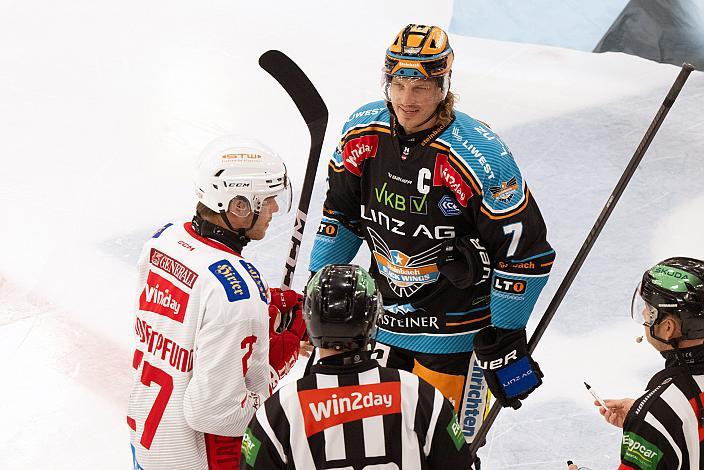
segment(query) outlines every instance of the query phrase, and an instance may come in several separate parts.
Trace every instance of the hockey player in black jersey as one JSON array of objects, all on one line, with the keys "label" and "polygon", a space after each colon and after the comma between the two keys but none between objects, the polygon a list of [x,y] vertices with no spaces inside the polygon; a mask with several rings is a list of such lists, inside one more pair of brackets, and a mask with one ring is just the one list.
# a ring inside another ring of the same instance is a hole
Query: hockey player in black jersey
[{"label": "hockey player in black jersey", "polygon": [[244,434],[240,469],[339,469],[362,470],[366,468],[411,470],[416,469],[469,469],[469,452],[453,407],[443,395],[426,382],[409,372],[380,367],[374,358],[369,343],[383,307],[374,280],[363,268],[348,265],[329,265],[317,273],[308,283],[304,307],[304,315],[311,343],[320,349],[320,361],[314,365],[295,383],[287,384],[268,399],[258,411]]},{"label": "hockey player in black jersey", "polygon": [[633,297],[631,315],[637,322],[645,327],[645,338],[665,358],[665,368],[654,376],[648,383],[645,394],[635,400],[629,398],[604,400],[607,410],[595,402],[607,422],[623,429],[620,470],[633,469],[656,470],[696,470],[704,468],[704,407],[702,403],[704,388],[704,261],[690,258],[678,257],[665,260],[646,271]]},{"label": "hockey player in black jersey", "polygon": [[525,327],[548,276],[555,254],[546,238],[546,228],[537,204],[508,146],[485,124],[455,109],[450,83],[454,55],[446,33],[440,27],[411,24],[402,29],[386,52],[383,80],[383,100],[366,104],[351,115],[343,127],[341,140],[328,166],[329,184],[320,225],[311,255],[310,270],[314,273],[329,263],[349,263],[365,241],[372,254],[370,272],[377,282],[385,306],[376,340],[389,349],[387,366],[414,372],[440,390],[455,406],[466,439],[471,442],[482,422],[487,402],[487,384],[501,405],[516,408],[541,382],[541,371],[527,352]]}]

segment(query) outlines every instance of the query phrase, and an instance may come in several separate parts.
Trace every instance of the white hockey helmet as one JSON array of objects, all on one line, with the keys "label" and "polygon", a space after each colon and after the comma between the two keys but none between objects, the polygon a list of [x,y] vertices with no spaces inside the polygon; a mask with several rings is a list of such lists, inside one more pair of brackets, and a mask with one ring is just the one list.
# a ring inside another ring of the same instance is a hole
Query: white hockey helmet
[{"label": "white hockey helmet", "polygon": [[231,200],[237,197],[246,198],[252,211],[259,214],[267,198],[276,197],[280,212],[286,213],[291,209],[292,191],[285,165],[279,155],[262,143],[252,138],[233,135],[229,135],[215,139],[204,148],[200,155],[196,170],[195,181],[196,195],[199,201],[215,212],[227,211]]}]

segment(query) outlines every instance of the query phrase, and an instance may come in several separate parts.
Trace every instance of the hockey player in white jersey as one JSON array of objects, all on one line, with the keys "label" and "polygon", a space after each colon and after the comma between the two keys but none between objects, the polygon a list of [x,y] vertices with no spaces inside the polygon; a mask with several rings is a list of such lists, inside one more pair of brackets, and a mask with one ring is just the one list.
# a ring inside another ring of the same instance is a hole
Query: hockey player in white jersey
[{"label": "hockey player in white jersey", "polygon": [[238,467],[242,435],[258,407],[270,395],[269,336],[269,289],[256,268],[240,255],[248,241],[263,239],[273,215],[290,210],[291,190],[284,164],[278,155],[257,141],[235,137],[224,137],[212,142],[202,153],[196,172],[197,215],[190,222],[168,224],[157,232],[145,245],[138,263],[138,284],[134,332],[136,343],[133,360],[134,382],[129,400],[127,421],[130,431],[134,469],[229,469]]}]

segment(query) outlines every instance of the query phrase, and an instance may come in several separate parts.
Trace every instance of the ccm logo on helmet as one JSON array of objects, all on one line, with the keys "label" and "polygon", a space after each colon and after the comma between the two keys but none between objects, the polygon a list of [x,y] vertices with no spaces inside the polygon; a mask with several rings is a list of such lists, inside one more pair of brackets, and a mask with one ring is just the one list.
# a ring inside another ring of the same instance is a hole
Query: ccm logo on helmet
[{"label": "ccm logo on helmet", "polygon": [[239,188],[241,189],[246,188],[250,188],[252,187],[252,183],[251,181],[243,182],[239,181],[241,182],[225,182],[226,186],[230,188]]},{"label": "ccm logo on helmet", "polygon": [[507,354],[502,358],[495,359],[490,361],[482,361],[477,358],[477,363],[481,368],[485,370],[487,369],[491,370],[498,369],[504,366],[517,359],[517,351],[513,350]]}]

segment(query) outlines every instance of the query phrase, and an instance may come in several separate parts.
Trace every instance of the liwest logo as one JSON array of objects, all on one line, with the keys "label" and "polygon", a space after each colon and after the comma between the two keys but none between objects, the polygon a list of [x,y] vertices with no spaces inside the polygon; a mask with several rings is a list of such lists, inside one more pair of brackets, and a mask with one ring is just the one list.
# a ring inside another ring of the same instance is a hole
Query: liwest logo
[{"label": "liwest logo", "polygon": [[303,414],[305,430],[308,437],[333,426],[369,417],[400,413],[400,382],[386,382],[373,384],[301,391],[298,395]]},{"label": "liwest logo", "polygon": [[183,323],[185,315],[186,305],[188,301],[189,295],[178,288],[170,282],[154,272],[150,271],[148,274],[146,285],[140,296],[139,300],[140,310],[149,311],[159,314]]},{"label": "liwest logo", "polygon": [[471,187],[462,179],[460,175],[455,169],[451,167],[448,161],[448,155],[444,154],[438,153],[436,157],[433,180],[433,186],[445,186],[452,190],[461,206],[466,207],[468,201],[471,197],[473,193]]},{"label": "liwest logo", "polygon": [[350,140],[344,145],[343,152],[344,165],[346,169],[357,176],[361,176],[361,166],[363,161],[368,158],[374,158],[376,155],[378,147],[378,136],[374,135],[368,135]]},{"label": "liwest logo", "polygon": [[170,274],[187,286],[191,289],[198,277],[198,275],[183,264],[158,250],[156,248],[152,248],[150,252],[150,263]]},{"label": "liwest logo", "polygon": [[228,260],[221,260],[209,266],[209,270],[214,274],[224,287],[228,300],[232,302],[239,300],[246,299],[250,297],[249,289],[245,281],[230,263]]}]

